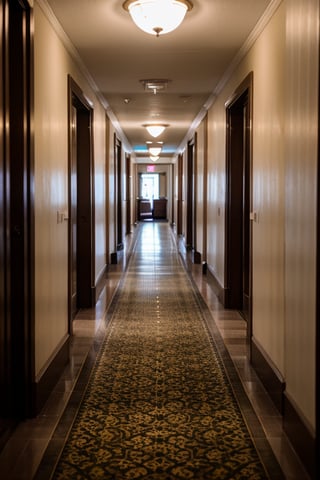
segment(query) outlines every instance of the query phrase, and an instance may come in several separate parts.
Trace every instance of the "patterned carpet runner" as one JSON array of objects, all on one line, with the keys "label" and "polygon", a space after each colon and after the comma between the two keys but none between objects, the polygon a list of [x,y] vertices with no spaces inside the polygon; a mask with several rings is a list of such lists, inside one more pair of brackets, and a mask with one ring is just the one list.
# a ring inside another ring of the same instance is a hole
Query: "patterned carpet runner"
[{"label": "patterned carpet runner", "polygon": [[79,410],[54,473],[53,479],[120,479],[172,480],[177,479],[262,479],[268,478],[252,441],[215,345],[208,332],[198,296],[183,266],[168,226],[164,223],[149,223],[142,226],[124,278],[117,293],[113,314],[100,352]]}]

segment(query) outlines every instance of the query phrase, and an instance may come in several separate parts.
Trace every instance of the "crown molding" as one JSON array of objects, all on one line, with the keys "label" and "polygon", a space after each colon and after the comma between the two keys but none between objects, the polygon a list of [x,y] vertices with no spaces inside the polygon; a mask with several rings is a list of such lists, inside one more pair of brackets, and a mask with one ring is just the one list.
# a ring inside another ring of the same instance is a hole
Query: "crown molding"
[{"label": "crown molding", "polygon": [[183,152],[188,142],[193,135],[196,129],[205,116],[207,112],[212,106],[223,89],[232,76],[232,75],[237,67],[244,58],[263,31],[279,7],[283,0],[272,0],[259,20],[229,65],[215,88],[192,123],[186,135],[178,148],[179,153]]},{"label": "crown molding", "polygon": [[217,85],[213,93],[216,97],[220,94],[224,87],[230,79],[235,70],[240,63],[244,58],[258,38],[264,30],[267,25],[279,7],[283,0],[272,0],[261,17],[231,62]]},{"label": "crown molding", "polygon": [[130,153],[133,149],[128,140],[121,127],[117,118],[111,109],[106,99],[102,94],[81,58],[77,50],[59,22],[47,1],[48,0],[34,0],[39,6],[50,23],[59,38],[70,55],[77,65],[79,69],[102,106],[105,110],[117,134],[121,140],[126,150]]}]

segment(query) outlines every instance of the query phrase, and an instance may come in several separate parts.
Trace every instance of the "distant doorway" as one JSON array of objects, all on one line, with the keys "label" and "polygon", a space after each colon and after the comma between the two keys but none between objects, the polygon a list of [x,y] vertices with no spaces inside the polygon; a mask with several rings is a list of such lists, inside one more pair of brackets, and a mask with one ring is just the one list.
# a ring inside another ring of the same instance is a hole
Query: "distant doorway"
[{"label": "distant doorway", "polygon": [[252,75],[250,75],[239,88],[227,106],[227,125],[226,206],[226,229],[225,262],[226,280],[225,307],[239,310],[247,322],[248,337],[251,337],[252,328],[251,305],[251,277],[252,263],[250,215],[251,205],[251,131],[252,103],[251,99],[252,85]]},{"label": "distant doorway", "polygon": [[144,173],[140,174],[139,189],[139,194],[140,198],[147,199],[151,202],[152,207],[153,200],[159,198],[159,173]]}]

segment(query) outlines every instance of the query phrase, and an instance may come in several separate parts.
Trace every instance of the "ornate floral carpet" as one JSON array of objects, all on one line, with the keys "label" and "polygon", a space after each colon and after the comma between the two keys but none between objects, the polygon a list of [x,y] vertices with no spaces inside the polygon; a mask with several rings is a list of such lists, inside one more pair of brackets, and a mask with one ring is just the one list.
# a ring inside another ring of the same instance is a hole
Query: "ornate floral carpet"
[{"label": "ornate floral carpet", "polygon": [[182,479],[264,479],[268,478],[240,410],[217,349],[207,328],[201,303],[180,259],[174,242],[165,224],[149,224],[142,229],[149,235],[140,235],[121,285],[117,293],[109,326],[79,409],[54,473],[53,479],[131,479],[165,480]]}]

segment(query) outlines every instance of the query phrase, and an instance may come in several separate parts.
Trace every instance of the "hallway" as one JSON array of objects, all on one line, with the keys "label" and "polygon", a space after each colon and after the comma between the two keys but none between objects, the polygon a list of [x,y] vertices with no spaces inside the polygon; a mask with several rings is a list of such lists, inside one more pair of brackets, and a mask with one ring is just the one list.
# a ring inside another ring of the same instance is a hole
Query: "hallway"
[{"label": "hallway", "polygon": [[[139,225],[134,235],[128,237],[122,264],[111,266],[107,276],[106,287],[95,309],[82,310],[74,323],[74,335],[71,347],[71,361],[41,414],[35,419],[24,422],[18,427],[0,456],[0,471],[5,479],[50,479],[59,451],[63,445],[89,377],[92,368],[114,311],[118,306],[117,293],[124,280],[128,260],[131,266],[130,274],[132,278],[143,283],[151,298],[160,296],[164,287],[174,290],[179,288],[182,279],[179,258],[176,252],[176,244],[167,222],[146,222]],[[181,251],[181,257],[194,282],[199,290],[211,314],[205,317],[229,376],[232,380],[234,389],[255,443],[270,472],[270,479],[281,478],[268,451],[267,438],[283,470],[285,479],[307,480],[307,477],[295,456],[281,428],[281,417],[266,395],[265,391],[248,363],[245,323],[237,312],[223,309],[215,296],[206,276],[202,274],[201,265],[195,265],[190,262],[185,252]],[[242,384],[254,408],[253,412],[242,390]],[[234,366],[243,383],[237,381],[237,376]],[[37,475],[35,474],[43,456],[43,460]],[[162,315],[157,308],[153,315]],[[138,296],[134,302],[140,301]],[[66,403],[67,407],[63,414]]]}]

